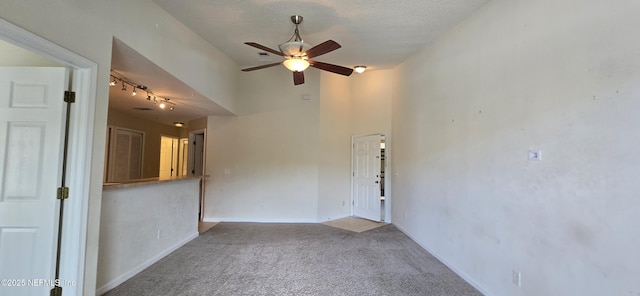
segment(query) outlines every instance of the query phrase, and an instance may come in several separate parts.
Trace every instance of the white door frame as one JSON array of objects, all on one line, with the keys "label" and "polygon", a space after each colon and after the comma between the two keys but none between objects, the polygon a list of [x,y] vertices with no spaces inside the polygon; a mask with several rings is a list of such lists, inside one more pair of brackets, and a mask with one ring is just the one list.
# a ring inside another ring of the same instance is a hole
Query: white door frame
[{"label": "white door frame", "polygon": [[71,108],[71,120],[69,132],[69,152],[67,183],[70,192],[69,197],[65,202],[63,228],[63,247],[61,254],[60,278],[68,280],[76,280],[76,286],[64,286],[64,295],[83,295],[84,281],[89,199],[93,133],[97,80],[97,64],[87,59],[34,34],[12,24],[0,18],[0,39],[36,53],[55,61],[72,69],[71,78],[73,82],[72,90],[76,92],[76,101]]}]

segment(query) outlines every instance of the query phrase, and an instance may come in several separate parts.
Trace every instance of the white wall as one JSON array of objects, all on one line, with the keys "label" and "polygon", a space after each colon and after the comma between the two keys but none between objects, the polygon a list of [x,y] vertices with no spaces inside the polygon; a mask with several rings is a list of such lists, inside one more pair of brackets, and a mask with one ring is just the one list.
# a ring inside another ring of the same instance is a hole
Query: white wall
[{"label": "white wall", "polygon": [[[393,182],[394,223],[488,295],[640,295],[640,252],[639,216],[640,208],[638,172],[640,157],[636,150],[640,142],[638,110],[640,106],[640,39],[635,37],[640,26],[640,2],[623,0],[609,1],[519,1],[493,0],[466,21],[396,69],[393,105],[393,166],[397,174]],[[542,161],[527,161],[528,149],[542,149]],[[512,284],[512,270],[522,272],[522,287]]]},{"label": "white wall", "polygon": [[350,215],[351,195],[351,132],[350,128],[351,114],[351,78],[322,71],[320,75],[321,94],[319,98],[320,103],[319,116],[319,148],[318,165],[319,169],[318,180],[318,221],[322,222],[345,217]]},{"label": "white wall", "polygon": [[[205,219],[212,221],[263,221],[314,222],[342,218],[350,215],[351,187],[351,136],[360,133],[390,133],[391,97],[391,70],[367,73],[361,76],[346,77],[313,69],[305,71],[306,83],[300,86],[293,86],[291,72],[282,67],[276,67],[242,74],[240,80],[241,88],[238,103],[238,117],[210,117],[208,127],[207,172],[211,177],[206,184]],[[304,94],[311,95],[311,100],[302,100]],[[363,111],[355,114],[356,109]]]},{"label": "white wall", "polygon": [[92,0],[86,1],[63,0],[38,2],[15,0],[2,0],[0,4],[0,17],[57,44],[89,59],[98,64],[98,77],[93,149],[91,169],[91,183],[88,215],[86,272],[84,279],[76,279],[84,282],[84,289],[86,296],[94,293],[96,287],[95,283],[98,248],[98,233],[101,201],[107,107],[109,71],[111,63],[111,44],[114,36],[126,43],[171,74],[230,111],[235,113],[236,80],[237,66],[218,50],[197,36],[158,7],[150,0],[128,1],[121,0],[109,1]]},{"label": "white wall", "polygon": [[149,184],[136,187],[107,190],[103,192],[101,223],[100,228],[100,250],[98,264],[99,268],[97,279],[98,294],[104,293],[117,286],[187,242],[198,236],[199,187],[200,178],[156,184]]},{"label": "white wall", "polygon": [[[215,221],[302,221],[313,222],[317,221],[318,193],[319,117],[320,79],[317,71],[306,71],[305,76],[306,84],[294,86],[291,72],[281,66],[253,72],[243,73],[240,77],[241,88],[238,101],[238,117],[209,117],[207,132],[207,174],[211,176],[206,183],[205,219]],[[304,94],[311,95],[311,100],[302,100]]]},{"label": "white wall", "polygon": [[57,67],[64,66],[57,63],[32,52],[7,42],[0,40],[0,66],[26,66]]}]

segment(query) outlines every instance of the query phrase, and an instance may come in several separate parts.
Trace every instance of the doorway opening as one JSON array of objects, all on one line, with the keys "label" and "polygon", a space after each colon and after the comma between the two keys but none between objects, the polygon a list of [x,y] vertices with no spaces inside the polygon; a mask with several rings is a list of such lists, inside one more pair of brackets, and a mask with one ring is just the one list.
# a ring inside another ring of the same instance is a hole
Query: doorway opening
[{"label": "doorway opening", "polygon": [[159,169],[159,178],[166,178],[175,176],[179,175],[180,170],[179,169],[179,156],[180,152],[179,139],[174,137],[166,136],[161,136],[160,154]]},{"label": "doorway opening", "polygon": [[353,136],[352,141],[352,202],[351,215],[375,221],[387,221],[389,220],[386,214],[388,206],[388,178],[385,178],[385,172],[387,168],[386,136],[382,134],[374,134],[363,136]]},{"label": "doorway opening", "polygon": [[[188,140],[189,144],[188,154],[187,158],[188,162],[187,168],[189,175],[196,176],[205,176],[205,169],[206,133],[206,129],[202,129],[189,132]],[[204,218],[204,210],[205,202],[204,198],[205,194],[205,178],[200,178],[200,198],[198,218],[201,222]]]},{"label": "doorway opening", "polygon": [[189,160],[188,165],[188,170],[190,175],[195,176],[200,176],[204,175],[205,146],[206,134],[204,129],[202,130],[191,131],[189,134],[189,141],[191,144],[189,147],[187,160]]},{"label": "doorway opening", "polygon": [[180,138],[179,141],[179,154],[178,175],[181,176],[187,176],[188,174],[188,156],[189,142],[188,138]]}]

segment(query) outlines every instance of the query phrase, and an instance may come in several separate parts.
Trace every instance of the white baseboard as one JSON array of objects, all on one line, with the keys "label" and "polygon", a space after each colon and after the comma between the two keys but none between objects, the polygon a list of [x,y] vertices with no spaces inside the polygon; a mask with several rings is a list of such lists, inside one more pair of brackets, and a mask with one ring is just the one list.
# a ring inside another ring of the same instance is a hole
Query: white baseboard
[{"label": "white baseboard", "polygon": [[236,218],[225,218],[215,217],[207,218],[203,218],[203,222],[239,222],[262,223],[318,223],[318,221],[314,219],[270,219]]},{"label": "white baseboard", "polygon": [[116,287],[158,261],[177,249],[181,247],[190,241],[199,236],[199,232],[197,232],[190,235],[190,236],[167,249],[126,273],[118,277],[112,281],[104,285],[96,290],[96,295],[101,295]]},{"label": "white baseboard", "polygon": [[396,228],[402,232],[441,262],[459,276],[484,295],[487,296],[492,296],[492,294],[490,293],[466,274],[458,269],[454,266],[445,260],[435,252],[431,250],[426,246],[420,242],[405,230],[401,227],[395,224],[393,224]]}]

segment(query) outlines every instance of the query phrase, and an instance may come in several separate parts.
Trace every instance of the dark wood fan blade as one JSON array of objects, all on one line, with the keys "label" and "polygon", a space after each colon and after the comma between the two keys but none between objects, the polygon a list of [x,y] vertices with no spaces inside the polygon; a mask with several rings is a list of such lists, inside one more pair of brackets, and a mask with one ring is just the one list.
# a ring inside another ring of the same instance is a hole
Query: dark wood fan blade
[{"label": "dark wood fan blade", "polygon": [[315,68],[323,70],[342,75],[349,76],[353,73],[353,69],[341,66],[315,61],[309,61],[311,66]]},{"label": "dark wood fan blade", "polygon": [[282,64],[282,62],[278,62],[278,63],[267,64],[250,68],[243,69],[241,70],[245,72],[252,71],[262,69],[275,66]]},{"label": "dark wood fan blade", "polygon": [[332,40],[329,40],[322,43],[311,48],[305,52],[308,58],[311,58],[319,56],[330,52],[335,50],[342,47],[341,46],[341,45],[336,42]]},{"label": "dark wood fan blade", "polygon": [[304,72],[298,72],[294,71],[293,74],[294,85],[299,85],[304,83]]},{"label": "dark wood fan blade", "polygon": [[284,56],[285,55],[281,52],[270,48],[259,44],[254,42],[245,42],[245,44],[262,50],[275,54],[280,56]]}]

